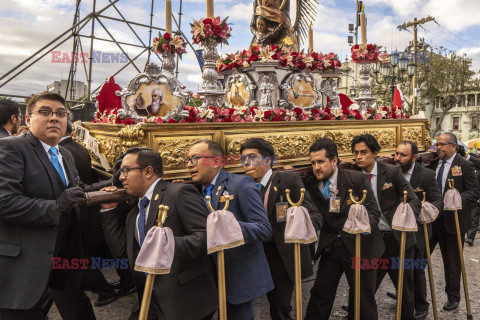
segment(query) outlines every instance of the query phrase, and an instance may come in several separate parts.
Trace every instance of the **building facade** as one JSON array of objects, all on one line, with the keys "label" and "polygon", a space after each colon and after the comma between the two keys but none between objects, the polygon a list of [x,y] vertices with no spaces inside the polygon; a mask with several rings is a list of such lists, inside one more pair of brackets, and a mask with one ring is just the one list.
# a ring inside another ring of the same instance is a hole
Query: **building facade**
[{"label": "building facade", "polygon": [[[61,80],[59,81],[55,81],[48,85],[47,86],[47,91],[56,93],[62,95],[65,99],[69,100],[77,100],[84,97],[88,94],[88,87],[84,82],[80,81],[74,81],[73,88],[69,87],[66,93],[68,81],[66,80]],[[70,93],[72,89],[74,94],[72,99]]]}]

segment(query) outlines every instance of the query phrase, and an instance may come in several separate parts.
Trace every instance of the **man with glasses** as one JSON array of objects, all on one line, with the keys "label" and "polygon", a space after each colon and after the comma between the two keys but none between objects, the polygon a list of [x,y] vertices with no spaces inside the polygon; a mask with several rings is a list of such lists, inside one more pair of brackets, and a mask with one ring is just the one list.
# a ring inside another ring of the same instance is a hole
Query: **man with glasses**
[{"label": "man with glasses", "polygon": [[218,143],[210,140],[200,140],[191,147],[185,162],[194,183],[201,184],[203,188],[203,197],[210,196],[213,209],[218,210],[225,208],[225,195],[232,197],[229,203],[228,210],[234,214],[241,227],[245,244],[225,251],[226,294],[227,306],[227,319],[232,320],[254,320],[252,301],[273,289],[273,284],[268,264],[262,244],[270,239],[272,235],[272,229],[262,202],[260,193],[251,177],[232,174],[223,170],[224,162],[224,151]]},{"label": "man with glasses", "polygon": [[[161,156],[152,149],[136,147],[125,152],[119,172],[119,178],[128,194],[139,199],[137,203],[128,213],[125,224],[123,222],[122,209],[115,204],[103,204],[101,213],[107,244],[116,258],[128,256],[131,269],[133,270],[137,256],[148,232],[156,223],[159,208],[162,204],[169,207],[164,226],[171,229],[175,238],[175,257],[169,274],[157,276],[154,284],[148,319],[178,319],[187,320],[210,319],[212,314],[218,309],[218,297],[212,262],[207,255],[206,246],[206,229],[207,211],[202,198],[195,187],[191,185],[170,183],[161,179],[163,172],[163,162]],[[133,271],[134,280],[141,305],[146,278],[143,272]],[[115,191],[117,187],[110,187],[105,190]]]},{"label": "man with glasses", "polygon": [[[293,172],[273,172],[272,168],[275,161],[275,152],[271,143],[261,138],[250,138],[242,144],[240,150],[244,172],[255,180],[262,195],[263,204],[272,227],[272,239],[263,243],[265,252],[269,265],[275,288],[267,294],[270,307],[270,315],[273,320],[291,319],[291,303],[293,290],[295,285],[294,250],[294,244],[285,242],[285,233],[286,221],[285,210],[288,206],[285,189],[289,189],[292,200],[296,202],[300,199],[300,189],[305,188],[301,177]],[[323,226],[323,218],[312,201],[307,190],[302,205],[308,209],[313,225],[317,231]],[[302,278],[313,276],[312,259],[308,245],[301,245],[301,254]]]},{"label": "man with glasses", "polygon": [[45,320],[44,302],[50,292],[63,319],[96,319],[88,297],[81,289],[82,278],[81,269],[52,269],[52,258],[70,259],[83,257],[82,243],[78,209],[71,209],[84,201],[84,192],[78,185],[79,181],[73,157],[69,152],[58,144],[65,134],[68,114],[63,97],[55,93],[43,92],[32,97],[28,102],[26,120],[30,130],[27,134],[0,139],[0,320]]},{"label": "man with glasses", "polygon": [[[430,168],[436,172],[435,176],[443,197],[449,188],[448,179],[454,179],[454,188],[458,190],[462,198],[462,205],[463,209],[458,211],[459,222],[462,244],[463,245],[465,234],[471,227],[472,223],[469,208],[474,202],[478,200],[480,195],[479,188],[479,184],[476,178],[473,164],[456,153],[458,143],[455,135],[450,132],[440,132],[437,138],[435,146],[439,159],[431,163]],[[457,310],[460,299],[460,289],[461,267],[458,244],[457,242],[455,217],[452,211],[442,211],[436,220],[432,224],[433,233],[430,243],[431,250],[433,251],[436,245],[439,244],[443,259],[445,274],[445,291],[447,295],[447,301],[442,308],[446,311]]]},{"label": "man with glasses", "polygon": [[20,107],[18,103],[12,100],[8,99],[0,99],[0,139],[6,137],[17,134],[21,124],[21,112]]}]

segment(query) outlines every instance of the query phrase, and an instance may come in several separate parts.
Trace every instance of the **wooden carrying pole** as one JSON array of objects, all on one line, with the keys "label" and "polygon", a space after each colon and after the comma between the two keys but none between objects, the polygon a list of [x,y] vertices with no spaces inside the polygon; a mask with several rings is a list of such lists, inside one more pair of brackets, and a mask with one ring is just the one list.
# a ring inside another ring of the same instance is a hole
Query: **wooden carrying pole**
[{"label": "wooden carrying pole", "polygon": [[[147,320],[148,314],[152,293],[155,275],[153,274],[147,274],[143,297],[142,300],[141,307],[138,320]],[[160,205],[159,207],[157,221],[158,227],[162,227],[167,215],[167,211],[169,210],[169,206]]]},{"label": "wooden carrying pole", "polygon": [[[458,246],[459,250],[459,254],[462,270],[462,274],[464,291],[467,311],[467,319],[469,320],[473,319],[470,303],[466,273],[464,258],[463,253],[463,248],[461,240],[461,236],[460,231],[458,215],[458,210],[454,210],[456,229]],[[449,179],[448,181],[451,189],[454,189],[454,179]]]},{"label": "wooden carrying pole", "polygon": [[[227,318],[226,296],[225,273],[224,250],[218,250],[217,253],[217,270],[218,280],[219,302],[219,320],[226,320]],[[206,196],[207,205],[211,213],[215,211],[211,204],[211,196]],[[225,206],[223,210],[227,210],[229,205],[230,196],[225,196],[226,201]]]},{"label": "wooden carrying pole", "polygon": [[[433,272],[432,268],[431,257],[428,234],[427,223],[422,223],[423,225],[424,234],[426,246],[426,253],[428,261],[428,267],[429,279],[431,295],[433,312],[434,316],[434,320],[438,320],[438,314],[437,307],[435,290],[433,276]],[[423,192],[423,199],[422,203],[424,203],[426,199],[426,194],[427,193]]]},{"label": "wooden carrying pole", "polygon": [[[401,235],[400,254],[400,267],[398,277],[397,303],[396,308],[396,320],[401,320],[402,302],[403,289],[404,271],[405,250],[406,238],[406,231],[402,231]],[[408,203],[407,202],[407,196],[408,192],[404,190],[404,204]]]},{"label": "wooden carrying pole", "polygon": [[[354,303],[354,320],[360,320],[360,288],[361,284],[360,280],[361,262],[361,234],[357,232],[355,240],[355,261],[357,261],[357,265],[355,267],[355,280]],[[351,188],[349,191],[350,198],[352,202],[357,205],[362,205],[366,198],[367,190],[364,190],[362,199],[360,201],[356,201],[353,195],[353,191]]]},{"label": "wooden carrying pole", "polygon": [[[301,250],[300,243],[294,243],[295,272],[295,287],[296,309],[296,319],[301,320],[303,316],[302,307],[302,295],[301,272]],[[292,207],[299,207],[304,200],[305,188],[301,188],[300,192],[301,192],[300,200],[296,203],[293,202],[290,197],[290,190],[288,189],[285,190],[287,200]]]}]

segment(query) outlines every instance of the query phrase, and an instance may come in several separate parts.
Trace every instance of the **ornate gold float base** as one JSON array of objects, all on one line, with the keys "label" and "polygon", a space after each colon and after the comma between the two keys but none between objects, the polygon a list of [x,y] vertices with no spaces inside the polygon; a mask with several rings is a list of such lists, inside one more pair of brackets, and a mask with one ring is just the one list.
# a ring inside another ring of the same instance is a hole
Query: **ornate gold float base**
[{"label": "ornate gold float base", "polygon": [[321,121],[248,123],[202,123],[162,124],[146,123],[133,126],[106,124],[81,123],[99,142],[100,151],[104,154],[111,166],[120,154],[130,147],[138,146],[151,147],[160,153],[164,162],[165,179],[188,178],[189,174],[183,163],[188,151],[189,147],[199,140],[204,139],[214,140],[223,146],[226,154],[226,170],[233,172],[242,172],[239,150],[241,145],[246,139],[254,137],[261,137],[271,142],[275,149],[278,159],[277,165],[282,166],[289,164],[293,166],[306,165],[310,163],[308,150],[311,144],[319,137],[327,137],[332,139],[337,143],[340,158],[352,158],[351,147],[351,142],[354,136],[368,132],[377,138],[382,148],[381,154],[388,155],[393,154],[397,144],[404,140],[411,140],[418,144],[420,151],[424,151],[431,143],[429,135],[430,123],[427,119],[401,119],[403,120]]}]

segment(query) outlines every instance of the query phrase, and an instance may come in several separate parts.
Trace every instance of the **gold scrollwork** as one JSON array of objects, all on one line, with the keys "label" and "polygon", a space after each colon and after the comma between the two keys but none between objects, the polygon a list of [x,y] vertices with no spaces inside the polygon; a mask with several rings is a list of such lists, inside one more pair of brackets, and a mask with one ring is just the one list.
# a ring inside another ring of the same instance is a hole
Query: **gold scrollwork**
[{"label": "gold scrollwork", "polygon": [[130,126],[126,126],[120,130],[116,135],[121,138],[122,152],[129,148],[134,147],[146,146],[143,140],[145,136],[145,131],[141,128],[141,124]]},{"label": "gold scrollwork", "polygon": [[203,138],[164,138],[159,137],[154,139],[154,149],[161,155],[163,162],[163,166],[166,168],[172,168],[179,167],[184,168],[184,160],[187,156],[189,148],[196,142]]},{"label": "gold scrollwork", "polygon": [[403,140],[409,140],[416,143],[416,144],[420,146],[423,145],[422,132],[423,132],[422,127],[403,127],[402,130],[402,134]]},{"label": "gold scrollwork", "polygon": [[110,165],[111,166],[113,166],[116,160],[120,153],[119,148],[119,144],[117,139],[111,139],[104,137],[97,137],[97,139],[99,147],[99,152],[104,154],[106,159]]}]

